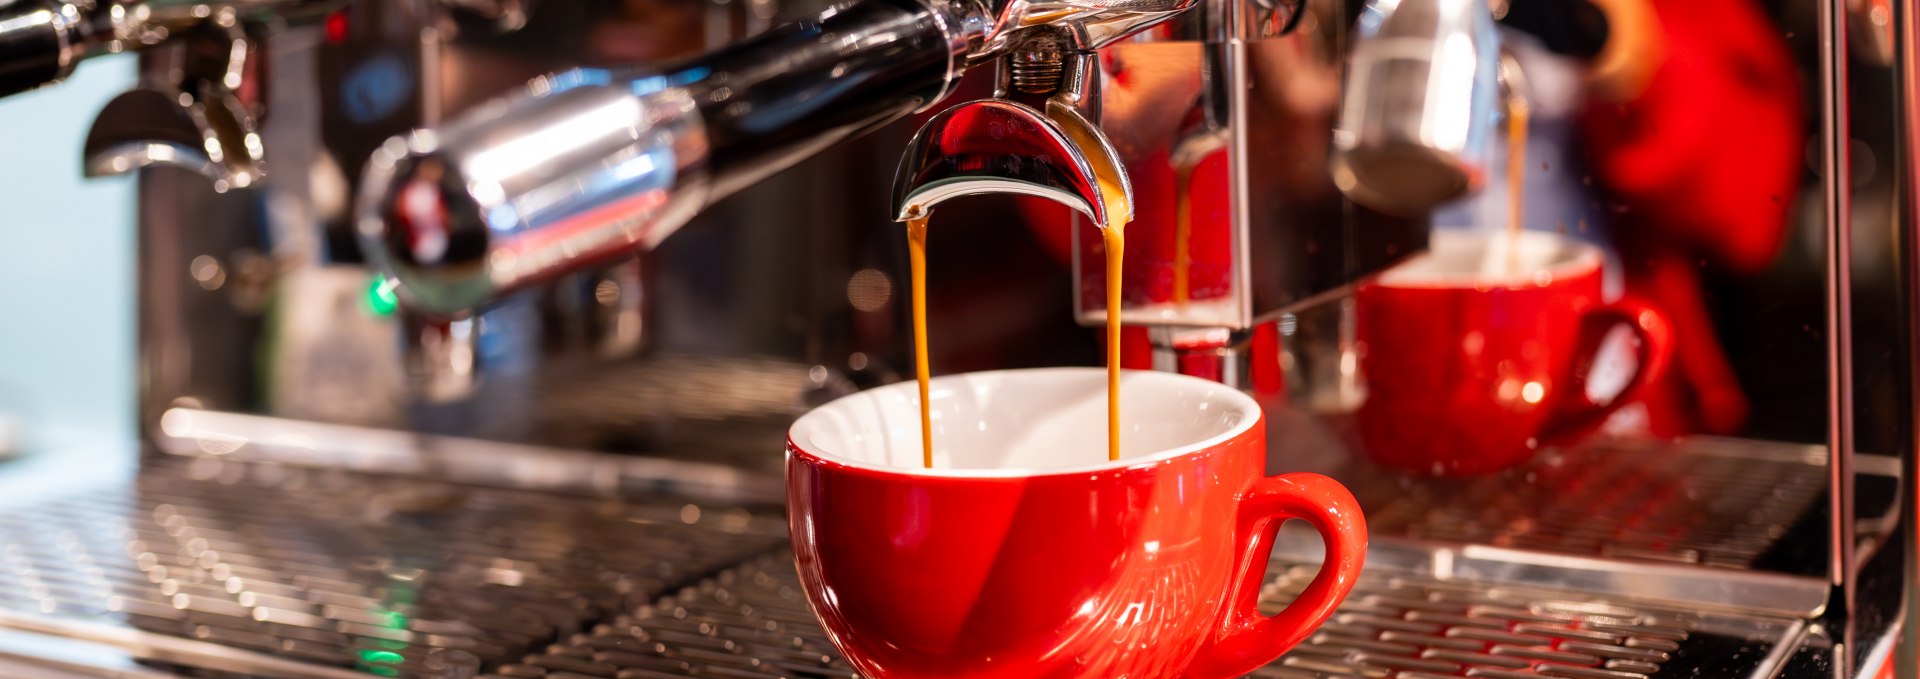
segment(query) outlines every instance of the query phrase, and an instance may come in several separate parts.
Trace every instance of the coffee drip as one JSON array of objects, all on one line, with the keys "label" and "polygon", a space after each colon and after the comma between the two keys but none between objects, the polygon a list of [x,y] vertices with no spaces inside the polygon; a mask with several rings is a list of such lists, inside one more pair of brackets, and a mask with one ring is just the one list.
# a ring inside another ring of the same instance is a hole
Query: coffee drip
[{"label": "coffee drip", "polygon": [[1125,249],[1124,229],[1133,214],[1130,182],[1108,140],[1071,104],[1056,95],[1037,107],[1001,99],[986,99],[958,105],[931,118],[909,146],[896,182],[895,212],[908,228],[916,368],[920,399],[924,466],[933,466],[931,390],[925,299],[925,251],[929,218],[936,203],[958,196],[1003,193],[1045,197],[1087,215],[1102,230],[1108,310],[1104,320],[1108,379],[1108,460],[1118,460],[1121,452],[1119,402],[1122,271]]},{"label": "coffee drip", "polygon": [[926,267],[925,254],[928,217],[922,212],[906,221],[909,238],[912,318],[914,350],[918,388],[923,449],[923,467],[933,468],[933,451],[930,394],[930,367],[926,316],[925,273]]},{"label": "coffee drip", "polygon": [[1528,138],[1531,115],[1530,105],[1524,91],[1524,80],[1517,61],[1509,54],[1503,54],[1499,69],[1502,97],[1506,115],[1507,149],[1507,177],[1508,209],[1504,247],[1493,249],[1505,251],[1505,257],[1489,257],[1483,274],[1495,275],[1518,273],[1523,265],[1521,258],[1521,235],[1524,229],[1524,192]]},{"label": "coffee drip", "polygon": [[[1120,427],[1121,418],[1119,397],[1121,324],[1119,311],[1121,307],[1121,275],[1125,244],[1124,227],[1132,218],[1124,180],[1114,172],[1096,169],[1095,177],[1105,198],[1107,220],[1101,227],[1105,252],[1107,312],[1105,325],[1106,367],[1108,374],[1108,460],[1120,459]],[[914,216],[905,220],[909,243],[914,352],[919,395],[924,467],[931,468],[934,464],[930,394],[929,336],[926,319],[926,243],[929,212],[918,205],[908,209]]]}]

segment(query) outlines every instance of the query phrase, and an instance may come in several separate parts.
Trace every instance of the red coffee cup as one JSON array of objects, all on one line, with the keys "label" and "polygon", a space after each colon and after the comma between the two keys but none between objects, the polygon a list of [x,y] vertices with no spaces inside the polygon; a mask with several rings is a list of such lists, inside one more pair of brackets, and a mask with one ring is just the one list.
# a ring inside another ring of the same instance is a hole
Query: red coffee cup
[{"label": "red coffee cup", "polygon": [[[1383,464],[1442,475],[1488,472],[1523,462],[1539,447],[1588,435],[1665,369],[1671,353],[1671,332],[1663,314],[1632,296],[1608,303],[1602,297],[1604,256],[1597,247],[1551,233],[1527,232],[1518,235],[1436,230],[1428,251],[1383,273],[1357,290],[1357,328],[1368,396],[1356,415],[1360,438],[1369,457]],[[1588,379],[1605,335],[1623,325],[1639,339],[1635,371],[1618,394],[1602,403],[1589,396]]]},{"label": "red coffee cup", "polygon": [[[788,506],[796,560],[807,597],[835,644],[862,675],[876,679],[931,677],[1229,677],[1243,674],[1275,659],[1327,619],[1354,583],[1364,558],[1367,531],[1357,503],[1344,487],[1326,477],[1302,473],[1263,478],[1265,447],[1261,410],[1250,397],[1217,383],[1168,373],[1129,372],[1122,378],[1123,460],[1106,461],[1106,375],[1100,368],[1051,368],[952,375],[932,381],[936,467],[923,468],[916,384],[901,383],[851,395],[818,408],[795,422],[788,443]],[[1326,561],[1309,587],[1279,615],[1265,617],[1255,608],[1275,530],[1284,519],[1302,519],[1316,527],[1326,542]]]}]

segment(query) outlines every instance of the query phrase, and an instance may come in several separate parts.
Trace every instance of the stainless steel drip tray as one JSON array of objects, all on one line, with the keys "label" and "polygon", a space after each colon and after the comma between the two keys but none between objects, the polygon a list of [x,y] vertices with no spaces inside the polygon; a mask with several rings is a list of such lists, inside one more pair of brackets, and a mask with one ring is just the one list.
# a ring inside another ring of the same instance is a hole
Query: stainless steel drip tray
[{"label": "stainless steel drip tray", "polygon": [[[1371,534],[1366,567],[1370,571],[1420,574],[1438,579],[1483,583],[1491,587],[1578,592],[1603,598],[1626,598],[1657,602],[1688,610],[1736,610],[1768,617],[1799,619],[1811,618],[1823,610],[1829,590],[1825,580],[1817,577],[1577,555],[1421,539],[1401,538]],[[1318,534],[1300,522],[1291,522],[1282,528],[1274,549],[1275,563],[1303,564],[1321,562],[1323,547]]]},{"label": "stainless steel drip tray", "polygon": [[[846,677],[852,670],[836,654],[798,592],[779,509],[653,496],[623,499],[481,487],[348,471],[161,457],[144,467],[133,482],[41,499],[0,511],[0,629],[0,673],[16,665],[37,668],[19,676],[162,676],[178,670],[200,676],[329,677],[367,676],[432,677]],[[1495,572],[1492,557],[1467,549],[1378,540],[1361,585],[1325,630],[1256,676],[1550,676],[1572,679],[1634,679],[1641,676],[1757,676],[1800,634],[1795,616],[1644,598],[1667,590],[1635,589],[1680,573],[1633,569],[1687,567],[1628,563],[1608,582],[1557,581],[1544,575],[1576,569]],[[1315,539],[1288,532],[1282,540],[1263,603],[1280,606],[1311,577]]]},{"label": "stainless steel drip tray", "polygon": [[[1331,622],[1285,657],[1248,676],[1293,679],[1346,677],[1426,679],[1437,677],[1603,679],[1767,677],[1796,646],[1803,624],[1787,618],[1704,612],[1633,600],[1541,588],[1507,587],[1371,568]],[[650,679],[678,676],[744,677],[856,677],[825,636],[803,599],[790,558],[778,553],[759,558],[572,636],[543,653],[500,668],[485,679],[576,679],[583,677]],[[1275,561],[1276,578],[1261,593],[1262,608],[1273,614],[1308,584],[1318,566]]]},{"label": "stainless steel drip tray", "polygon": [[143,468],[132,483],[42,499],[0,513],[0,626],[112,645],[146,661],[271,677],[349,676],[353,671],[389,676],[466,676],[518,659],[607,617],[648,604],[677,587],[764,554],[785,550],[785,523],[777,507],[746,508],[656,496],[639,501],[499,489],[341,471],[161,457]]},{"label": "stainless steel drip tray", "polygon": [[[1765,561],[1769,551],[1819,504],[1829,479],[1825,451],[1822,447],[1727,438],[1694,437],[1668,441],[1595,438],[1575,447],[1542,451],[1526,464],[1495,473],[1461,478],[1445,478],[1377,468],[1358,458],[1346,458],[1327,471],[1349,486],[1361,501],[1374,535],[1651,563],[1682,564],[1738,573]],[[1822,570],[1824,561],[1791,567]]]}]

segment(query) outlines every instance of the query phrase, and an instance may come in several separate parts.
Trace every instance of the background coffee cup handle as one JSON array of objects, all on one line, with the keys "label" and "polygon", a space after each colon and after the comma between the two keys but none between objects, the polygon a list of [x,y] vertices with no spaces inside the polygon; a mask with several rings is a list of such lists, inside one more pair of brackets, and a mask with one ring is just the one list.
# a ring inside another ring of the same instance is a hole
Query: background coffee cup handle
[{"label": "background coffee cup handle", "polygon": [[[1644,387],[1663,375],[1670,361],[1673,344],[1673,332],[1665,315],[1641,299],[1629,295],[1617,301],[1591,310],[1582,319],[1579,349],[1570,384],[1562,393],[1558,410],[1545,428],[1541,438],[1546,441],[1578,437],[1599,426],[1615,411],[1634,400]],[[1594,401],[1588,394],[1588,383],[1602,343],[1612,328],[1627,326],[1638,338],[1637,363],[1634,374],[1619,393],[1604,403]]]},{"label": "background coffee cup handle", "polygon": [[[1185,675],[1186,679],[1213,679],[1241,676],[1271,662],[1304,639],[1330,617],[1357,581],[1364,560],[1368,531],[1357,501],[1346,488],[1329,477],[1308,473],[1293,473],[1260,479],[1242,496],[1236,527],[1236,543],[1246,545],[1231,581],[1226,610],[1219,629],[1202,649]],[[1313,525],[1325,543],[1326,557],[1319,573],[1296,599],[1277,615],[1264,616],[1257,607],[1278,523],[1288,519],[1301,519]]]}]

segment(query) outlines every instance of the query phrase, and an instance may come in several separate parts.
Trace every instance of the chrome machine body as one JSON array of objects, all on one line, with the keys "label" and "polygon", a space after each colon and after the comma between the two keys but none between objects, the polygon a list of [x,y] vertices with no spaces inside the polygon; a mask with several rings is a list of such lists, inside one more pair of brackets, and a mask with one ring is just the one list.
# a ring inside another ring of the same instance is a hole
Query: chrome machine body
[{"label": "chrome machine body", "polygon": [[[1375,540],[1366,581],[1327,628],[1259,676],[1554,676],[1580,678],[1873,676],[1913,632],[1916,321],[1917,15],[1892,3],[1791,0],[1769,4],[1807,92],[1808,163],[1782,255],[1770,267],[1721,282],[1721,336],[1755,403],[1749,425],[1727,436],[1602,436],[1492,476],[1449,480],[1376,469],[1343,449],[1341,428],[1366,391],[1355,364],[1352,285],[1424,248],[1434,206],[1489,188],[1506,36],[1478,0],[1021,2],[1017,0],[867,0],[828,7],[778,6],[764,0],[561,3],[475,0],[168,2],[18,0],[0,5],[0,91],[55,82],[90,56],[138,51],[142,80],[99,114],[85,146],[89,174],[139,173],[142,472],[78,494],[0,499],[0,669],[49,676],[509,677],[574,676],[850,676],[794,593],[779,510],[779,434],[808,403],[900,376],[899,218],[998,205],[990,193],[1049,199],[1077,216],[1059,275],[1012,279],[983,316],[1017,348],[1064,336],[1019,312],[1101,323],[1103,267],[1089,237],[1107,217],[1102,176],[1122,178],[1143,275],[1124,278],[1122,322],[1148,329],[1154,367],[1205,375],[1254,391],[1268,408],[1274,467],[1334,473],[1363,500]],[[1312,538],[1282,534],[1265,598],[1286,600],[1318,558]],[[1014,257],[993,244],[1034,241],[1005,230],[955,250],[968,257]],[[1073,300],[1061,306],[1012,292],[1045,286]],[[985,350],[988,365],[1024,359]]]}]

